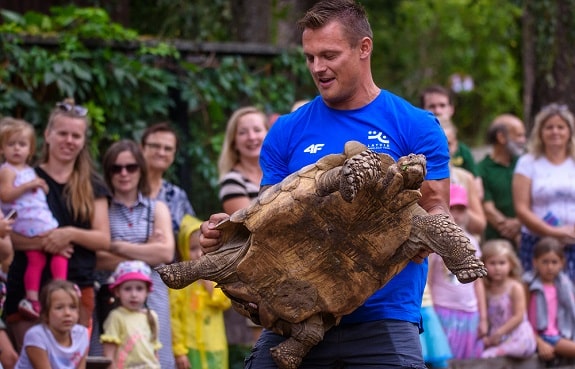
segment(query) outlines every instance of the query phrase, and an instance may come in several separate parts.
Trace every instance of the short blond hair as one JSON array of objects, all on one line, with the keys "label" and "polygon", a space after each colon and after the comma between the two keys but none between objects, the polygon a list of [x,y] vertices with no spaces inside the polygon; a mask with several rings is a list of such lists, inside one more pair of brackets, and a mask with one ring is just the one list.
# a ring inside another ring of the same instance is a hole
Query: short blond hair
[{"label": "short blond hair", "polygon": [[[509,277],[521,281],[523,270],[519,259],[511,242],[506,239],[493,239],[487,241],[482,245],[481,250],[482,254],[481,259],[485,264],[489,258],[496,256],[506,256],[511,266]],[[486,284],[489,284],[489,274],[485,280]]]},{"label": "short blond hair", "polygon": [[220,179],[232,169],[239,161],[239,154],[235,148],[235,137],[240,119],[244,116],[250,114],[258,114],[262,116],[266,130],[269,129],[267,116],[263,111],[253,106],[247,106],[235,110],[227,123],[225,135],[222,150],[218,162],[218,170]]},{"label": "short blond hair", "polygon": [[24,120],[18,119],[11,117],[5,117],[0,120],[0,147],[2,147],[11,136],[15,134],[20,133],[27,135],[29,140],[30,147],[30,151],[27,159],[26,158],[27,163],[30,163],[35,154],[36,148],[36,137],[34,128],[31,124]]},{"label": "short blond hair", "polygon": [[556,103],[552,103],[543,107],[535,117],[534,124],[527,147],[528,147],[528,152],[537,157],[541,157],[544,153],[544,145],[541,138],[541,132],[545,122],[553,116],[558,116],[567,123],[570,130],[570,139],[567,145],[567,152],[569,156],[575,159],[575,120],[567,105],[564,105]]}]

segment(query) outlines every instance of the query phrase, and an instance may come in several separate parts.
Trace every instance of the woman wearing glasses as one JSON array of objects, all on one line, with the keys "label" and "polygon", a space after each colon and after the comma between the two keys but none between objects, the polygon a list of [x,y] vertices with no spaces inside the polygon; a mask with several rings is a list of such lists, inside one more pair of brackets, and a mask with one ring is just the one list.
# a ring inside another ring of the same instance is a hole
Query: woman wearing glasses
[{"label": "woman wearing glasses", "polygon": [[[108,277],[122,260],[140,260],[153,267],[160,264],[172,262],[175,248],[170,215],[168,208],[164,203],[150,198],[150,187],[147,177],[147,168],[145,159],[137,143],[130,140],[122,140],[113,144],[106,152],[103,158],[103,169],[105,181],[112,193],[109,210],[111,237],[111,250],[98,252],[98,269],[107,271]],[[172,349],[168,289],[157,273],[153,270],[152,277],[154,287],[148,298],[148,307],[159,315],[159,337],[162,347],[159,351],[161,368],[173,368],[175,364]],[[101,355],[102,351],[97,339],[92,339],[90,355]],[[98,337],[96,329],[93,336]]]},{"label": "woman wearing glasses", "polygon": [[187,214],[195,216],[195,213],[185,191],[181,188],[165,180],[164,175],[173,163],[178,145],[177,135],[173,128],[167,123],[157,123],[147,128],[143,133],[141,139],[141,145],[143,154],[147,164],[148,174],[148,178],[150,186],[150,197],[160,200],[166,203],[170,211],[173,230],[176,240],[182,218]]},{"label": "woman wearing glasses", "polygon": [[566,106],[553,103],[546,106],[537,114],[528,144],[528,153],[519,158],[514,173],[512,185],[513,200],[517,216],[523,225],[519,253],[523,268],[527,271],[532,270],[533,248],[539,237],[548,236],[556,238],[565,245],[566,264],[565,268],[571,279],[575,282],[575,138],[575,123],[573,115]]},{"label": "woman wearing glasses", "polygon": [[[86,142],[89,123],[86,109],[70,100],[58,104],[51,112],[44,134],[44,142],[40,164],[35,168],[37,175],[45,181],[48,186],[47,200],[51,211],[58,222],[60,227],[32,238],[12,233],[11,238],[16,251],[8,274],[7,297],[5,307],[6,319],[19,349],[25,332],[35,321],[25,319],[18,311],[18,303],[25,297],[23,280],[26,266],[25,250],[40,250],[53,255],[62,255],[68,258],[68,278],[79,286],[82,293],[79,323],[89,328],[94,304],[94,272],[96,261],[95,251],[110,249],[110,235],[108,213],[107,191],[104,184],[95,173]],[[43,276],[43,284],[51,277],[49,271],[45,270]]]}]

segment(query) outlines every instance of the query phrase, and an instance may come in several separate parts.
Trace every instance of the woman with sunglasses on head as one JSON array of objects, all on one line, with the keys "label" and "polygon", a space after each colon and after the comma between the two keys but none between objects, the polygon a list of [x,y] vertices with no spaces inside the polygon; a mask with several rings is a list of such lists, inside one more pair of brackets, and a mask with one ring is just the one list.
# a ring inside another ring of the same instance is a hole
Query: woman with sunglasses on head
[{"label": "woman with sunglasses on head", "polygon": [[541,237],[548,236],[556,238],[564,245],[566,259],[565,268],[572,282],[575,282],[575,185],[575,118],[566,105],[553,103],[546,106],[535,116],[534,125],[528,143],[528,153],[519,158],[514,172],[512,184],[513,202],[517,216],[522,223],[521,240],[518,252],[524,271],[533,270],[533,254],[534,246]]},{"label": "woman with sunglasses on head", "polygon": [[[104,154],[102,168],[105,180],[112,194],[109,209],[110,226],[112,242],[110,250],[98,252],[98,268],[103,277],[109,277],[120,262],[128,260],[141,260],[152,267],[173,261],[175,246],[169,209],[163,202],[150,198],[150,186],[148,181],[146,161],[137,143],[130,140],[122,140],[113,144]],[[162,347],[159,351],[159,357],[162,368],[174,368],[175,363],[172,348],[168,288],[161,280],[157,272],[153,271],[152,276],[154,288],[148,297],[148,307],[158,314],[159,326],[159,337]],[[95,337],[99,337],[98,327],[100,322],[94,325],[90,355],[101,355],[104,351]]]},{"label": "woman with sunglasses on head", "polygon": [[[27,320],[18,311],[18,303],[25,297],[24,274],[26,267],[26,250],[40,250],[52,255],[62,255],[68,258],[67,278],[79,286],[82,293],[79,323],[89,328],[94,304],[94,273],[96,262],[96,251],[110,249],[110,235],[108,214],[107,189],[94,170],[87,144],[87,133],[89,125],[89,119],[86,108],[75,104],[72,99],[57,104],[51,113],[44,134],[44,141],[40,163],[35,169],[37,175],[46,182],[48,189],[47,198],[49,208],[59,224],[58,228],[35,237],[26,237],[13,232],[11,236],[15,251],[14,259],[9,269],[7,287],[8,292],[5,307],[6,320],[19,350],[25,331],[37,321]],[[46,269],[43,274],[42,285],[50,279],[49,273]]]}]

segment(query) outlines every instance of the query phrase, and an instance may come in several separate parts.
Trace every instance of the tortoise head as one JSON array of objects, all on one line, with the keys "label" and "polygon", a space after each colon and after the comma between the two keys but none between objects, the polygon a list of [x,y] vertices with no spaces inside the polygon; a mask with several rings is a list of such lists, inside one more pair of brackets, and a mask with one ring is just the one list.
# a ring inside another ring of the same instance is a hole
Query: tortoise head
[{"label": "tortoise head", "polygon": [[424,180],[426,173],[426,159],[424,155],[420,154],[411,154],[401,157],[397,162],[397,166],[402,174],[404,179],[404,189],[419,189]]}]

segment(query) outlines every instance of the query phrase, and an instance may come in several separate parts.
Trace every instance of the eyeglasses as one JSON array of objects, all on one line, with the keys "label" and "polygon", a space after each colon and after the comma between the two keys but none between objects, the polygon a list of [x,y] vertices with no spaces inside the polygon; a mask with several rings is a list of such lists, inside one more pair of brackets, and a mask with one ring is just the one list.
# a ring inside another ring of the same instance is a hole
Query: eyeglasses
[{"label": "eyeglasses", "polygon": [[79,105],[71,104],[64,102],[60,102],[55,105],[61,110],[67,112],[72,112],[76,115],[80,117],[84,117],[88,114],[88,109],[84,107]]},{"label": "eyeglasses", "polygon": [[146,143],[143,145],[152,149],[152,150],[159,151],[162,149],[167,153],[173,153],[175,150],[175,148],[171,146],[164,145],[157,143]]},{"label": "eyeglasses", "polygon": [[120,165],[115,164],[111,166],[110,170],[112,174],[118,174],[122,173],[124,169],[129,173],[135,173],[138,169],[139,171],[139,165],[135,163],[130,163],[132,164]]}]

